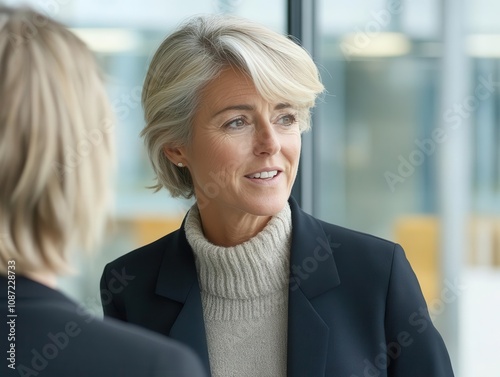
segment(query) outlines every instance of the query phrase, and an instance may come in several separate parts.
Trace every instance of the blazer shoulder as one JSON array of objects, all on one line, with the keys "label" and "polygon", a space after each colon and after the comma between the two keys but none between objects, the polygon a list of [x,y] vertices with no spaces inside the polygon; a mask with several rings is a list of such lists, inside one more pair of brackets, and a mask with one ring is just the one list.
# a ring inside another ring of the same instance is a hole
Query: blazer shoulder
[{"label": "blazer shoulder", "polygon": [[400,245],[394,242],[369,234],[320,221],[322,228],[325,233],[340,273],[344,271],[344,281],[345,279],[345,271],[349,271],[352,276],[378,276],[379,281],[386,281],[390,275],[395,258],[401,257],[406,260],[405,252]]},{"label": "blazer shoulder", "polygon": [[294,231],[297,235],[295,240],[300,242],[299,247],[304,247],[312,238],[320,244],[316,247],[327,247],[332,254],[337,266],[350,265],[356,266],[361,265],[367,268],[371,265],[381,267],[385,270],[392,265],[392,261],[394,256],[401,248],[398,244],[382,238],[355,230],[350,229],[321,220],[301,210],[293,200],[290,203],[292,211],[292,226],[296,227]]},{"label": "blazer shoulder", "polygon": [[318,221],[329,239],[330,237],[332,242],[343,242],[347,244],[351,244],[354,246],[362,246],[384,250],[394,250],[398,245],[397,243],[374,235],[332,224],[318,219]]}]

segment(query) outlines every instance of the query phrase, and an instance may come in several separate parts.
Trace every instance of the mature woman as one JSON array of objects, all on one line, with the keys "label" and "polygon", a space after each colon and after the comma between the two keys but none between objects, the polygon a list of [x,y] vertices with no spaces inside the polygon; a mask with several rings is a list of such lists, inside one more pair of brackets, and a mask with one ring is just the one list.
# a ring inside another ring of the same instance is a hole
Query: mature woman
[{"label": "mature woman", "polygon": [[172,196],[195,197],[196,201],[188,213],[180,229],[107,265],[101,280],[102,292],[108,292],[113,270],[125,269],[136,277],[127,290],[104,297],[104,314],[143,326],[181,341],[195,349],[213,376],[401,376],[453,376],[450,361],[442,340],[431,322],[417,281],[401,247],[391,242],[322,222],[304,213],[290,195],[297,171],[301,145],[301,133],[309,129],[309,113],[317,95],[323,91],[316,66],[306,52],[292,41],[261,26],[239,18],[209,16],[192,19],[166,38],[153,57],[144,85],[143,100],[146,122],[143,134],[157,179],[155,190],[166,188]]},{"label": "mature woman", "polygon": [[[112,320],[102,322],[56,290],[57,276],[72,269],[68,262],[70,248],[93,245],[101,232],[107,216],[112,174],[113,118],[94,57],[83,42],[61,25],[29,9],[13,9],[0,6],[0,300],[4,321],[0,345],[2,356],[0,375],[65,377],[70,376],[165,376],[200,377],[204,375],[201,364],[186,347],[153,333]],[[109,290],[126,289],[122,270],[114,272],[115,278]]]}]

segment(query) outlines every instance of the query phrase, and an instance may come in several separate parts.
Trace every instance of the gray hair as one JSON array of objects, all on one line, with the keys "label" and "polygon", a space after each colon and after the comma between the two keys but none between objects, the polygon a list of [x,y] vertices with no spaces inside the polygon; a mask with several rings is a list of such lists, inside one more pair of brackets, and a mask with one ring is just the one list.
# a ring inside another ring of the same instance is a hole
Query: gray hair
[{"label": "gray hair", "polygon": [[164,187],[175,197],[182,196],[188,198],[194,194],[192,178],[188,169],[180,169],[167,158],[164,152],[164,147],[177,147],[189,144],[192,130],[192,120],[197,109],[199,96],[203,88],[227,67],[234,67],[246,73],[252,80],[257,90],[263,98],[271,103],[286,102],[299,109],[300,130],[304,131],[310,128],[309,110],[314,104],[317,95],[323,91],[317,68],[308,53],[290,39],[263,26],[245,19],[229,16],[212,15],[192,18],[171,34],[163,41],[153,57],[143,86],[142,99],[146,124],[142,132],[146,146],[156,177],[156,184],[151,187],[157,191]]}]

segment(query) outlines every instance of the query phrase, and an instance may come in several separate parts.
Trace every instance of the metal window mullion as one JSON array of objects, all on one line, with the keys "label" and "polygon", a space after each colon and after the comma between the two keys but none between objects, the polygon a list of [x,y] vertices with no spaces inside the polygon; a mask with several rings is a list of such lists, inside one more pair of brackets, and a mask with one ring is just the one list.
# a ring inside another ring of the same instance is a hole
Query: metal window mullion
[{"label": "metal window mullion", "polygon": [[[314,164],[315,158],[314,147],[315,143],[314,138],[314,128],[310,131],[302,135],[302,147],[301,160],[297,177],[291,194],[296,198],[303,210],[314,215],[314,195],[315,175]],[[315,15],[314,0],[288,0],[288,34],[292,36],[314,57],[315,26]],[[313,116],[313,123],[315,117]]]}]

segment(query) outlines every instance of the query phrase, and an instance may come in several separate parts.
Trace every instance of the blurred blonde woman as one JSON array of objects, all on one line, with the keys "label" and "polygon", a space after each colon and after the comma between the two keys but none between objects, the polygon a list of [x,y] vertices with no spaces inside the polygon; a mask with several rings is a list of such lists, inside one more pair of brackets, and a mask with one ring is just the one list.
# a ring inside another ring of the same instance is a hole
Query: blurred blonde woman
[{"label": "blurred blonde woman", "polygon": [[444,343],[430,320],[419,285],[401,247],[391,242],[323,222],[303,212],[290,195],[299,162],[302,133],[309,128],[309,111],[323,89],[316,66],[308,54],[291,40],[262,26],[243,19],[223,16],[205,16],[191,19],[167,37],[154,55],[144,84],[142,100],[147,124],[142,132],[157,179],[155,189],[167,189],[172,196],[194,197],[196,201],[186,216],[180,229],[108,264],[101,279],[102,292],[106,292],[111,286],[114,270],[126,269],[136,277],[128,289],[103,298],[104,310],[107,315],[140,325],[179,340],[194,348],[213,377],[285,376],[302,377],[332,376],[451,377],[453,373]]},{"label": "blurred blonde woman", "polygon": [[[113,154],[113,117],[94,57],[82,41],[60,24],[32,10],[25,8],[14,9],[0,6],[0,280],[1,284],[0,301],[7,320],[0,342],[3,358],[0,375],[65,377],[73,376],[202,376],[199,360],[183,346],[146,331],[111,320],[104,322],[95,318],[57,290],[57,276],[74,270],[68,262],[71,249],[92,248],[99,239],[106,221],[111,197]],[[114,290],[126,288],[122,278],[126,271],[116,271]]]}]

